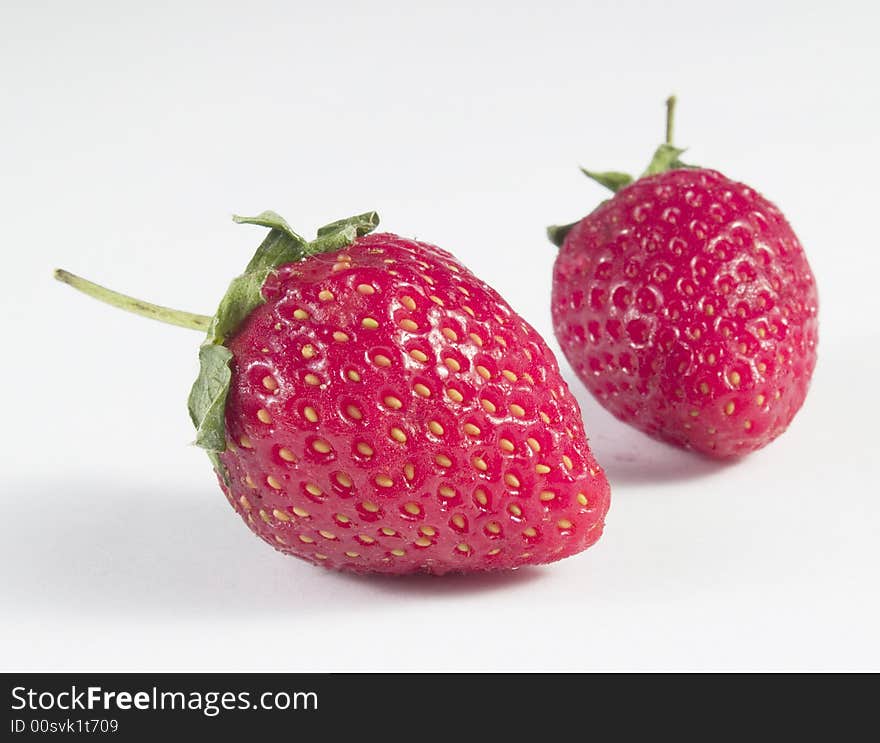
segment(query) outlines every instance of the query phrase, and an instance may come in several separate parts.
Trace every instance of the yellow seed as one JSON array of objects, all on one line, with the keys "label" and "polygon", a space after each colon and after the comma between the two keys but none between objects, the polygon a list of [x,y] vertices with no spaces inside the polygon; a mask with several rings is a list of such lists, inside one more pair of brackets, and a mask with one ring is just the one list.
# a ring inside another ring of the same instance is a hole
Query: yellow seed
[{"label": "yellow seed", "polygon": [[462,286],[457,286],[457,290],[465,296],[470,297],[470,293],[466,288]]},{"label": "yellow seed", "polygon": [[239,499],[240,504],[245,510],[250,511],[252,507],[250,502],[244,494]]},{"label": "yellow seed", "polygon": [[359,557],[359,553],[352,551],[347,551],[346,550],[345,555],[350,558],[355,558]]},{"label": "yellow seed", "polygon": [[475,425],[470,423],[466,423],[463,427],[464,432],[468,435],[473,436],[479,436],[481,432],[479,428]]},{"label": "yellow seed", "polygon": [[325,454],[331,452],[332,448],[327,441],[322,439],[317,439],[312,444],[312,448],[317,452]]},{"label": "yellow seed", "polygon": [[341,331],[335,331],[332,335],[333,339],[338,342],[346,342],[349,340],[349,336],[345,333]]},{"label": "yellow seed", "polygon": [[379,327],[379,323],[375,319],[371,317],[366,317],[362,319],[362,327],[369,329],[375,329]]},{"label": "yellow seed", "polygon": [[320,496],[324,494],[317,485],[313,483],[307,483],[305,487],[307,492],[314,496]]},{"label": "yellow seed", "polygon": [[474,498],[480,505],[485,506],[488,502],[488,498],[486,494],[482,489],[478,489],[474,494]]},{"label": "yellow seed", "polygon": [[724,410],[725,414],[730,415],[734,412],[735,407],[733,402],[731,401],[727,403],[726,403],[724,407]]},{"label": "yellow seed", "polygon": [[463,516],[459,514],[457,514],[452,517],[451,521],[456,528],[463,529],[466,527],[466,522]]},{"label": "yellow seed", "polygon": [[431,396],[431,390],[425,385],[421,383],[416,383],[413,388],[416,393],[421,396],[426,398]]},{"label": "yellow seed", "polygon": [[364,417],[361,411],[356,405],[350,404],[346,408],[347,415],[351,418],[355,420],[360,420]]},{"label": "yellow seed", "polygon": [[348,379],[354,382],[359,382],[361,379],[360,375],[357,371],[353,370],[348,370],[347,375]]},{"label": "yellow seed", "polygon": [[704,313],[708,316],[713,316],[714,314],[714,307],[710,304],[706,304],[704,307]]},{"label": "yellow seed", "polygon": [[401,328],[409,332],[413,332],[418,330],[418,326],[416,322],[408,318],[404,318],[406,319],[401,320],[399,324]]},{"label": "yellow seed", "polygon": [[483,379],[488,380],[491,378],[491,374],[486,367],[478,364],[475,368],[477,372]]},{"label": "yellow seed", "polygon": [[516,488],[520,486],[520,480],[516,476],[511,473],[506,473],[504,479],[507,485],[513,488]]},{"label": "yellow seed", "polygon": [[699,415],[699,411],[697,410],[692,410],[688,412],[691,417],[698,417]]},{"label": "yellow seed", "polygon": [[537,474],[546,474],[550,472],[551,468],[544,464],[539,464],[534,467]]},{"label": "yellow seed", "polygon": [[301,518],[307,518],[310,516],[309,512],[302,508],[297,506],[292,509],[295,515]]},{"label": "yellow seed", "polygon": [[375,539],[367,535],[359,535],[359,539],[362,543],[367,544],[371,544],[375,542]]},{"label": "yellow seed", "polygon": [[533,377],[529,373],[525,372],[522,374],[522,378],[528,382],[530,384],[535,384]]},{"label": "yellow seed", "polygon": [[260,409],[257,413],[257,417],[262,423],[267,424],[271,423],[272,420],[270,415],[266,409]]},{"label": "yellow seed", "polygon": [[364,510],[370,513],[377,513],[381,508],[375,503],[370,501],[366,501],[361,504]]},{"label": "yellow seed", "polygon": [[316,350],[313,345],[309,344],[305,344],[301,350],[301,354],[304,358],[309,359],[313,358],[317,354]]},{"label": "yellow seed", "polygon": [[442,330],[443,335],[450,341],[455,342],[458,340],[458,335],[454,329],[448,327],[444,327]]},{"label": "yellow seed", "polygon": [[736,371],[732,371],[728,376],[729,381],[732,386],[739,386],[740,382],[741,382],[741,378],[740,374]]},{"label": "yellow seed", "polygon": [[374,453],[374,449],[370,445],[365,442],[359,442],[356,447],[358,452],[362,455],[367,457],[371,457]]},{"label": "yellow seed", "polygon": [[265,511],[261,509],[259,512],[260,517],[265,523],[270,524],[271,520],[269,516]]},{"label": "yellow seed", "polygon": [[286,461],[291,462],[296,462],[296,457],[290,449],[286,448],[281,448],[278,453],[280,458]]},{"label": "yellow seed", "polygon": [[417,538],[414,542],[415,545],[421,547],[426,547],[431,546],[432,542],[430,538],[422,536]]},{"label": "yellow seed", "polygon": [[374,364],[379,367],[387,367],[391,366],[391,360],[386,356],[381,354],[377,354],[373,359]]},{"label": "yellow seed", "polygon": [[413,502],[407,502],[404,506],[404,510],[411,515],[419,515],[421,512],[421,507],[417,503]]},{"label": "yellow seed", "polygon": [[267,390],[273,391],[278,388],[278,384],[274,377],[270,375],[265,375],[262,380],[262,384]]},{"label": "yellow seed", "polygon": [[522,517],[522,509],[516,504],[509,504],[508,509],[509,513],[516,517]]},{"label": "yellow seed", "polygon": [[517,404],[512,404],[508,407],[511,413],[514,417],[522,418],[525,414],[525,411],[523,407]]},{"label": "yellow seed", "polygon": [[290,517],[284,512],[277,509],[274,509],[272,513],[275,518],[280,521],[287,522],[290,520]]},{"label": "yellow seed", "polygon": [[309,406],[303,409],[303,413],[304,417],[309,421],[313,423],[318,422],[318,415],[316,411],[313,407]]},{"label": "yellow seed", "polygon": [[488,466],[484,459],[476,456],[473,460],[473,465],[477,470],[482,471],[488,471]]},{"label": "yellow seed", "polygon": [[444,361],[445,365],[453,372],[459,372],[461,368],[460,364],[455,358],[451,357],[447,357]]},{"label": "yellow seed", "polygon": [[702,382],[699,386],[699,390],[701,394],[705,395],[709,394],[710,389],[708,384],[706,382]]},{"label": "yellow seed", "polygon": [[487,399],[481,399],[481,404],[484,410],[490,414],[494,414],[497,409],[494,403]]},{"label": "yellow seed", "polygon": [[411,311],[415,310],[417,305],[413,298],[409,296],[403,296],[400,301],[405,307]]},{"label": "yellow seed", "polygon": [[562,518],[557,522],[557,526],[561,529],[570,529],[572,526],[572,521],[566,518]]},{"label": "yellow seed", "polygon": [[550,417],[545,412],[541,411],[540,410],[539,415],[539,416],[544,423],[546,424],[550,424]]},{"label": "yellow seed", "polygon": [[577,499],[578,503],[582,506],[586,506],[588,502],[587,496],[583,493],[581,492],[577,494]]},{"label": "yellow seed", "polygon": [[413,349],[408,353],[412,358],[421,363],[425,363],[428,359],[428,357],[425,353],[418,349]]},{"label": "yellow seed", "polygon": [[[431,301],[440,306],[444,306],[444,303],[442,299],[435,295],[430,295],[429,298]],[[464,309],[467,310],[466,306]]]},{"label": "yellow seed", "polygon": [[242,435],[239,440],[240,446],[248,449],[253,448],[252,442],[248,436]]},{"label": "yellow seed", "polygon": [[438,492],[442,497],[447,498],[453,498],[456,494],[455,489],[447,485],[438,487]]},{"label": "yellow seed", "polygon": [[318,295],[319,300],[326,302],[331,301],[335,298],[334,297],[333,293],[328,290],[322,290]]},{"label": "yellow seed", "polygon": [[508,452],[513,452],[515,448],[514,443],[510,440],[506,438],[501,438],[499,441],[499,446],[503,451]]},{"label": "yellow seed", "polygon": [[469,333],[469,337],[473,343],[474,343],[479,347],[483,347],[483,341],[481,337],[474,332]]},{"label": "yellow seed", "polygon": [[445,430],[441,424],[437,420],[433,420],[428,423],[428,427],[431,432],[435,435],[440,436],[444,435]]},{"label": "yellow seed", "polygon": [[486,525],[486,530],[493,534],[499,534],[501,531],[501,526],[496,522],[491,522]]},{"label": "yellow seed", "polygon": [[318,533],[324,538],[330,540],[335,540],[336,538],[335,534],[331,532],[324,530],[320,530]]},{"label": "yellow seed", "polygon": [[453,388],[449,388],[446,393],[449,398],[455,402],[460,403],[464,399],[462,395],[457,389]]},{"label": "yellow seed", "polygon": [[387,396],[383,398],[384,405],[391,409],[399,409],[403,407],[403,404],[400,399],[394,396]]},{"label": "yellow seed", "polygon": [[757,394],[755,401],[756,403],[759,407],[764,405],[765,399],[765,395],[761,394],[759,394],[758,396]]},{"label": "yellow seed", "polygon": [[494,549],[488,551],[486,555],[493,556],[498,554],[501,552],[501,548],[492,548]]},{"label": "yellow seed", "polygon": [[419,530],[422,535],[429,536],[436,536],[436,531],[433,527],[429,526],[421,526]]},{"label": "yellow seed", "polygon": [[350,518],[343,514],[339,513],[334,516],[334,518],[337,522],[341,524],[345,524],[350,523]]},{"label": "yellow seed", "polygon": [[298,320],[302,321],[309,318],[309,313],[302,309],[296,309],[293,313],[293,317]]},{"label": "yellow seed", "polygon": [[378,475],[374,481],[378,486],[385,488],[389,488],[393,486],[393,480],[386,475]]},{"label": "yellow seed", "polygon": [[522,531],[523,535],[528,538],[532,538],[536,536],[538,531],[533,527],[528,527]]},{"label": "yellow seed", "polygon": [[281,483],[275,477],[271,475],[267,477],[266,481],[269,486],[274,489],[279,490],[282,488]]},{"label": "yellow seed", "polygon": [[401,549],[396,548],[391,550],[390,553],[395,556],[400,557],[404,556],[405,555],[405,551]]},{"label": "yellow seed", "polygon": [[405,478],[409,481],[413,481],[415,473],[414,465],[410,463],[406,463],[404,466],[404,474]]},{"label": "yellow seed", "polygon": [[315,540],[311,537],[306,535],[299,535],[299,540],[304,543],[308,544],[312,544]]},{"label": "yellow seed", "polygon": [[304,380],[308,385],[315,386],[320,386],[321,382],[320,378],[316,375],[312,373],[308,373],[304,376]]},{"label": "yellow seed", "polygon": [[400,443],[406,443],[407,437],[405,433],[402,429],[396,427],[392,427],[390,431],[390,437],[396,441]]},{"label": "yellow seed", "polygon": [[469,545],[465,543],[461,543],[457,545],[456,550],[462,553],[469,553],[471,549]]},{"label": "yellow seed", "polygon": [[564,465],[567,470],[571,471],[573,468],[573,462],[568,455],[562,455],[562,460]]},{"label": "yellow seed", "polygon": [[758,362],[756,366],[756,367],[760,373],[762,373],[766,372],[767,368],[767,367],[766,363],[762,362]]},{"label": "yellow seed", "polygon": [[452,465],[452,461],[449,457],[444,454],[438,454],[435,458],[435,462],[442,467],[449,467]]},{"label": "yellow seed", "polygon": [[751,430],[752,426],[753,426],[752,421],[748,420],[747,419],[744,423],[744,429],[747,430]]},{"label": "yellow seed", "polygon": [[516,374],[509,370],[504,369],[506,370],[502,370],[502,375],[511,382],[517,382],[518,378]]},{"label": "yellow seed", "polygon": [[324,554],[320,553],[316,553],[315,552],[314,557],[319,560],[324,560],[328,559],[328,556]]},{"label": "yellow seed", "polygon": [[541,501],[546,502],[553,500],[555,497],[555,493],[551,491],[545,491],[540,491],[539,498]]},{"label": "yellow seed", "polygon": [[389,527],[382,527],[380,531],[386,536],[396,536],[397,532],[393,529]]},{"label": "yellow seed", "polygon": [[250,488],[255,489],[256,489],[256,485],[253,480],[249,474],[247,474],[244,479],[245,484],[247,484]]},{"label": "yellow seed", "polygon": [[357,291],[364,295],[371,295],[375,293],[374,287],[368,284],[362,284],[357,285]]}]

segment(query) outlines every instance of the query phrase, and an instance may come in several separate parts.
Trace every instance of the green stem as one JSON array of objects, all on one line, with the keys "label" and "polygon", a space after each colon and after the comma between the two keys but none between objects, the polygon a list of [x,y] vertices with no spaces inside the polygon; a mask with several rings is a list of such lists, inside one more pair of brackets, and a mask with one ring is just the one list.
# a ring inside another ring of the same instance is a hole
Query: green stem
[{"label": "green stem", "polygon": [[674,114],[676,102],[676,97],[673,95],[666,100],[666,132],[665,143],[669,145],[673,145],[674,121]]},{"label": "green stem", "polygon": [[93,298],[120,309],[165,323],[195,330],[207,331],[212,318],[207,316],[195,314],[149,303],[111,290],[96,284],[62,269],[55,269],[54,278]]}]

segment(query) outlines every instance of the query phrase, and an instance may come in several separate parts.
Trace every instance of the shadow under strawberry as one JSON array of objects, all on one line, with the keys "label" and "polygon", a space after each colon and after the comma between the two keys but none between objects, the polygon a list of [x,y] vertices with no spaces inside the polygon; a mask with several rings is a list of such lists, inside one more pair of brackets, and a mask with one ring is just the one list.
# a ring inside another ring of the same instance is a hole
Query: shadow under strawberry
[{"label": "shadow under strawberry", "polygon": [[578,381],[568,369],[564,376],[578,402],[585,420],[589,421],[589,440],[591,449],[602,463],[609,481],[617,485],[637,485],[697,479],[721,474],[735,464],[697,456],[692,452],[653,438],[630,426],[621,426],[619,421]]}]

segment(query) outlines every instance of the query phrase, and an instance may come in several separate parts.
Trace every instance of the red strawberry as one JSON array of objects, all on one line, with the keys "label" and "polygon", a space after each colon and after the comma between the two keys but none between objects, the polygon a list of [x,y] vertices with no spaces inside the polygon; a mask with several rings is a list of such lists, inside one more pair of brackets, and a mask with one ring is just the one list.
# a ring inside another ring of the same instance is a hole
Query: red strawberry
[{"label": "red strawberry", "polygon": [[682,151],[671,145],[673,98],[668,103],[667,144],[661,145],[645,175],[634,182],[623,173],[585,173],[617,193],[576,224],[550,230],[551,239],[562,245],[554,269],[552,308],[555,331],[565,355],[589,390],[616,416],[651,435],[720,459],[737,457],[765,446],[786,429],[803,403],[816,360],[818,299],[815,281],[800,242],[778,208],[754,190],[713,170],[686,166],[678,159]]},{"label": "red strawberry", "polygon": [[[200,355],[203,370],[190,395],[190,410],[198,431],[197,442],[210,451],[225,495],[254,532],[278,550],[334,569],[388,573],[478,571],[555,561],[585,549],[599,538],[609,503],[608,483],[589,451],[578,408],[543,340],[501,297],[440,248],[388,234],[366,235],[378,221],[373,213],[323,227],[317,240],[307,244],[273,213],[245,220],[273,228],[243,276],[235,280],[213,319],[189,315],[180,324],[211,328]],[[95,295],[102,291],[63,272],[61,278]],[[109,300],[125,307],[117,294]]]}]

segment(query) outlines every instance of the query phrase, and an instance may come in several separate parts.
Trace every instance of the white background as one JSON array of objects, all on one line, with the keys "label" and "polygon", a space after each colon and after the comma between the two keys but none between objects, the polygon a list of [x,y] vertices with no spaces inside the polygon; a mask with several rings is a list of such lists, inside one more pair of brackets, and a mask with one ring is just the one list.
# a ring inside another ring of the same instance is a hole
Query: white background
[{"label": "white background", "polygon": [[[288,2],[0,3],[1,366],[0,665],[5,670],[161,670],[880,669],[880,502],[878,498],[878,190],[880,113],[878,7],[875,2],[501,2]],[[553,566],[491,576],[399,579],[354,578],[327,572],[275,553],[253,537],[228,507],[193,436],[183,403],[196,370],[198,335],[112,311],[51,281],[51,268],[60,265],[146,299],[208,313],[262,236],[257,228],[233,226],[229,215],[275,209],[306,234],[329,220],[375,207],[387,230],[432,241],[452,251],[496,288],[553,343],[548,298],[554,248],[544,240],[543,225],[582,217],[605,195],[576,168],[639,170],[663,133],[663,99],[674,90],[680,98],[677,138],[694,162],[710,165],[761,190],[784,210],[805,244],[821,289],[820,359],[809,398],[789,433],[736,466],[719,466],[649,440],[617,422],[594,403],[564,366],[582,404],[588,434],[614,488],[606,534],[595,548]]]}]

